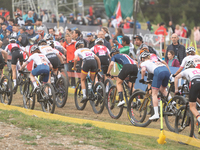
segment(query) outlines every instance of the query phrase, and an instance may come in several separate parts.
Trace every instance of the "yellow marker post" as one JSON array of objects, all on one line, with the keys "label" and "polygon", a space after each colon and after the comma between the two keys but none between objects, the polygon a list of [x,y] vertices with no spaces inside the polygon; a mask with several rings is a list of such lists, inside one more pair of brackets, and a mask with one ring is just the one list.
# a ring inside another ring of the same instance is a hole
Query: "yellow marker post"
[{"label": "yellow marker post", "polygon": [[166,143],[165,138],[166,140],[166,136],[164,135],[163,126],[163,115],[162,104],[162,100],[160,100],[160,118],[161,130],[160,128],[161,132],[159,136],[159,140],[158,138],[157,141],[159,144],[165,144]]}]

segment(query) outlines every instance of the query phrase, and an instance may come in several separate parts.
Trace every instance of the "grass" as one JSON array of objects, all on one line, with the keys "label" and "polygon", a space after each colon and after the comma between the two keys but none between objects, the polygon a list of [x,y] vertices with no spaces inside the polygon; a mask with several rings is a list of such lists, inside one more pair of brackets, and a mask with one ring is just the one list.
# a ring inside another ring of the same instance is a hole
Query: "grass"
[{"label": "grass", "polygon": [[30,145],[37,146],[38,144],[34,142],[32,143],[25,143],[23,144]]},{"label": "grass", "polygon": [[65,146],[63,144],[57,143],[49,143],[49,145],[60,146]]},{"label": "grass", "polygon": [[[74,145],[86,145],[84,144],[100,147],[106,149],[113,149],[118,150],[125,149],[129,150],[136,149],[149,149],[176,150],[187,150],[185,149],[197,150],[198,148],[186,145],[181,145],[176,142],[167,139],[167,144],[163,145],[160,145],[156,143],[157,138],[145,136],[126,133],[115,131],[107,130],[102,128],[98,128],[89,123],[81,124],[83,125],[77,124],[69,123],[58,121],[44,119],[40,118],[36,118],[31,116],[26,115],[18,111],[10,111],[0,110],[1,115],[0,116],[0,122],[4,122],[8,124],[12,124],[18,127],[23,129],[27,128],[31,128],[33,131],[37,130],[40,134],[41,135],[48,137],[48,135],[53,134],[60,133],[62,137],[62,135],[66,135],[75,137]],[[36,136],[25,135],[21,135],[19,138],[26,141],[34,141],[36,138]],[[58,143],[49,143],[49,145],[54,145],[63,146]],[[34,143],[25,143],[31,145],[38,145]]]}]

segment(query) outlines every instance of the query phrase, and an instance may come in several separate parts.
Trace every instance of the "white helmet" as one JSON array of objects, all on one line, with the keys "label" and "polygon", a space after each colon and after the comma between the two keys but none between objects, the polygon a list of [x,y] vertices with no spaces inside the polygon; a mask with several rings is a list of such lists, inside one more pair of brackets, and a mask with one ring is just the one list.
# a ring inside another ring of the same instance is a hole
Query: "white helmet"
[{"label": "white helmet", "polygon": [[77,41],[75,45],[76,50],[78,46],[85,43],[83,42],[85,41],[80,41],[82,40],[78,41]]},{"label": "white helmet", "polygon": [[142,57],[143,58],[144,58],[150,55],[150,53],[146,51],[145,51],[141,53],[140,56],[140,61]]},{"label": "white helmet", "polygon": [[100,41],[104,43],[104,40],[101,38],[97,38],[95,41],[95,46],[99,41],[100,43]]},{"label": "white helmet", "polygon": [[191,68],[189,67],[192,65],[195,67],[196,66],[193,60],[189,60],[185,65],[185,69]]},{"label": "white helmet", "polygon": [[195,52],[196,51],[194,47],[189,47],[186,49],[186,53],[193,52],[191,51]]},{"label": "white helmet", "polygon": [[16,38],[13,36],[12,36],[9,38],[9,42],[13,41],[16,42]]},{"label": "white helmet", "polygon": [[31,47],[31,53],[40,48],[36,45],[35,45]]}]

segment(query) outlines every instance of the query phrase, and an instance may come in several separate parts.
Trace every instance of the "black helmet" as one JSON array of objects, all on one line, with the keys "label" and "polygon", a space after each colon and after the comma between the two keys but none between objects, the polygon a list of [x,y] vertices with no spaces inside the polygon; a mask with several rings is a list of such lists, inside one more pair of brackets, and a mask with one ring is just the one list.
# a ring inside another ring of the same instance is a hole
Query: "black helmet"
[{"label": "black helmet", "polygon": [[113,53],[119,52],[119,49],[117,48],[113,48],[111,51],[110,55],[111,57]]},{"label": "black helmet", "polygon": [[9,42],[12,42],[10,41],[15,42],[16,42],[16,37],[12,36],[9,38]]},{"label": "black helmet", "polygon": [[76,50],[78,46],[82,44],[84,44],[84,42],[80,40],[81,41],[77,41],[75,45]]},{"label": "black helmet", "polygon": [[31,47],[31,53],[40,48],[36,45],[35,45]]},{"label": "black helmet", "polygon": [[53,38],[53,35],[52,34],[48,34],[46,38],[46,40],[53,40],[50,38]]},{"label": "black helmet", "polygon": [[193,65],[195,68],[196,66],[196,65],[193,60],[191,60],[189,61],[185,64],[185,69],[191,68],[189,67]]},{"label": "black helmet", "polygon": [[43,39],[41,39],[38,43],[38,47],[41,43],[45,42],[47,45],[47,41]]}]

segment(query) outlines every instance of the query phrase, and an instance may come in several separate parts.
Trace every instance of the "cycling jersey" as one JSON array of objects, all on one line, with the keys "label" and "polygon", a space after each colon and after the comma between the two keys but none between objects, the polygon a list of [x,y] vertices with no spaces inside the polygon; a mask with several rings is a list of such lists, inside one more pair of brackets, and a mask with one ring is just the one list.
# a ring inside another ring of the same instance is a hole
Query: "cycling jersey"
[{"label": "cycling jersey", "polygon": [[11,53],[17,50],[18,50],[21,51],[19,50],[25,51],[25,48],[20,47],[17,43],[11,43],[7,45],[5,49],[5,50],[8,54],[9,55],[11,56],[13,54]]},{"label": "cycling jersey", "polygon": [[196,68],[189,68],[185,70],[180,73],[182,76],[183,77],[184,77],[189,81],[193,81],[191,80],[199,78],[200,80],[200,69]]},{"label": "cycling jersey", "polygon": [[77,49],[74,54],[76,58],[76,56],[77,56],[82,59],[85,60],[94,59],[94,55],[95,55],[90,49],[86,48],[79,48],[81,49]]},{"label": "cycling jersey", "polygon": [[147,61],[141,63],[141,68],[144,67],[146,68],[148,72],[154,74],[154,70],[159,67],[165,66],[166,67],[164,64],[158,61],[149,60],[145,60]]},{"label": "cycling jersey", "polygon": [[29,62],[33,60],[36,65],[39,66],[37,65],[42,65],[42,64],[46,65],[50,64],[50,62],[44,54],[38,53],[33,53],[35,54],[31,55],[27,61],[27,63],[31,63]]},{"label": "cycling jersey", "polygon": [[128,55],[124,54],[118,54],[114,55],[111,59],[111,61],[117,62],[117,63],[122,65],[127,64],[136,64],[134,60],[129,57]]},{"label": "cycling jersey", "polygon": [[108,56],[110,53],[109,49],[105,46],[103,45],[96,45],[90,49],[93,53],[94,51],[94,54],[98,56],[100,60],[102,65],[109,65],[109,56]]},{"label": "cycling jersey", "polygon": [[58,41],[53,41],[54,43],[55,50],[56,49],[63,54],[64,54],[63,47]]},{"label": "cycling jersey", "polygon": [[183,60],[181,64],[181,67],[184,68],[186,63],[191,60],[193,60],[196,66],[196,68],[199,68],[200,70],[200,56],[198,55],[188,55],[190,56],[186,56]]}]

